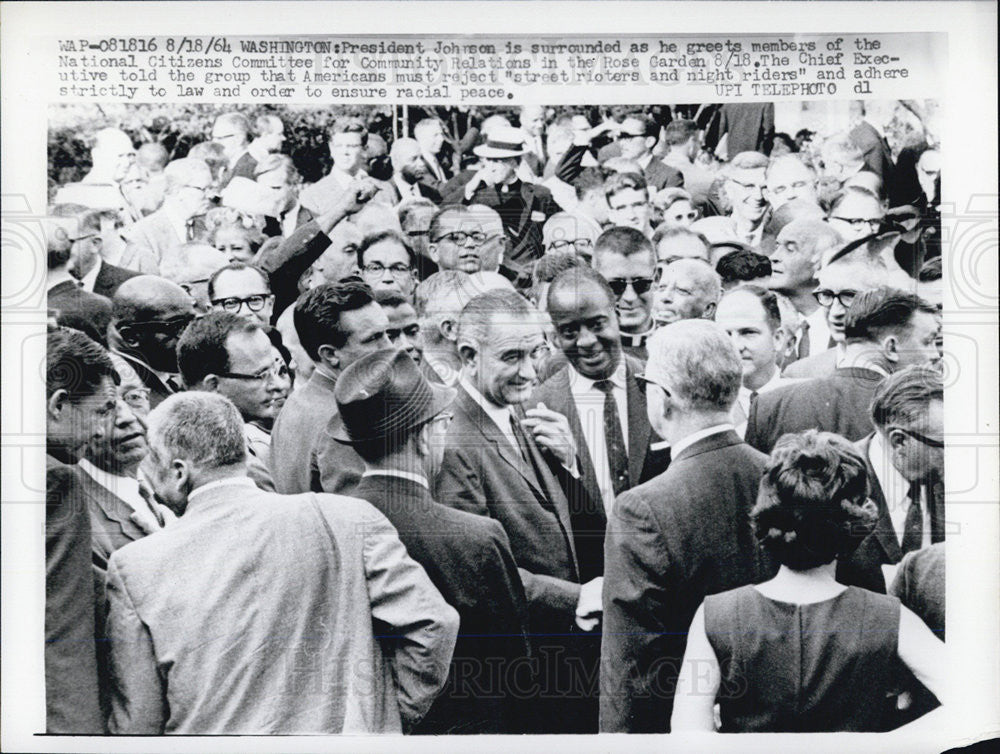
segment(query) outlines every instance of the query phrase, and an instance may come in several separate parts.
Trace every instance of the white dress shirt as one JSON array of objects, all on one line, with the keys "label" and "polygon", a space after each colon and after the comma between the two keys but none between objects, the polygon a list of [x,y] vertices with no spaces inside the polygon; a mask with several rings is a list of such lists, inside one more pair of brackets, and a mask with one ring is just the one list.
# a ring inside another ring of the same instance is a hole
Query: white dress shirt
[{"label": "white dress shirt", "polygon": [[740,421],[734,422],[737,433],[741,438],[745,436],[751,401],[752,392],[759,394],[768,392],[791,381],[782,379],[780,374],[780,370],[776,368],[774,373],[768,381],[754,392],[741,384],[738,392],[733,414],[735,419],[742,417]]},{"label": "white dress shirt", "polygon": [[[898,542],[902,545],[905,529],[905,522],[910,503],[909,492],[911,484],[893,465],[882,435],[876,432],[872,438],[868,451],[869,459],[886,502],[891,522]],[[930,513],[926,498],[926,485],[920,485],[920,500],[922,519],[922,533],[921,548],[931,545],[931,528]]]},{"label": "white dress shirt", "polygon": [[422,474],[396,469],[367,469],[362,473],[362,478],[378,476],[394,477],[412,481],[429,490],[429,484],[427,478]]},{"label": "white dress shirt", "polygon": [[[140,488],[138,479],[113,474],[97,467],[87,459],[82,459],[78,464],[81,470],[118,499],[125,503],[150,531],[154,531],[162,527],[151,507],[156,504],[147,501],[140,492]],[[165,513],[170,513],[161,507],[159,510],[166,520]]]},{"label": "white dress shirt", "polygon": [[86,291],[93,293],[96,280],[104,263],[99,257],[96,263],[89,272],[80,279],[81,288]]},{"label": "white dress shirt", "polygon": [[408,183],[398,174],[393,174],[392,180],[400,194],[401,200],[422,198],[418,185]]},{"label": "white dress shirt", "polygon": [[671,448],[671,458],[676,459],[681,453],[685,449],[700,440],[715,434],[730,431],[735,429],[731,423],[722,423],[699,430],[688,435],[673,444]]},{"label": "white dress shirt", "polygon": [[[605,432],[604,415],[605,393],[596,386],[596,381],[584,376],[570,366],[569,372],[570,390],[579,417],[590,458],[594,468],[606,513],[610,515],[615,499]],[[611,393],[615,400],[626,450],[628,453],[627,398],[626,382],[628,373],[623,359],[610,378],[613,387]]]}]

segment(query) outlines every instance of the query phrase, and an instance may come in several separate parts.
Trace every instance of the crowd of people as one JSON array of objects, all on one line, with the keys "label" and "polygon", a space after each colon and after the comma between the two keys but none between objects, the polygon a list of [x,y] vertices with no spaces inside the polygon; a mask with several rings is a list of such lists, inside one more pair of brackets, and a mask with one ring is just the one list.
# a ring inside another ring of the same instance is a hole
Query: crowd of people
[{"label": "crowd of people", "polygon": [[302,186],[277,116],[219,111],[209,139],[177,158],[110,125],[93,135],[92,167],[82,180],[59,187],[46,220],[48,264],[46,610],[47,731],[72,734],[559,733],[706,731],[882,731],[932,720],[943,699],[944,509],[939,155],[935,145],[893,151],[858,102],[838,133],[776,134],[771,104],[723,105],[711,135],[703,122],[635,109],[593,124],[585,115],[526,105],[516,118],[493,114],[457,145],[437,117],[425,117],[387,144],[356,118],[337,119],[329,135],[330,173]]}]

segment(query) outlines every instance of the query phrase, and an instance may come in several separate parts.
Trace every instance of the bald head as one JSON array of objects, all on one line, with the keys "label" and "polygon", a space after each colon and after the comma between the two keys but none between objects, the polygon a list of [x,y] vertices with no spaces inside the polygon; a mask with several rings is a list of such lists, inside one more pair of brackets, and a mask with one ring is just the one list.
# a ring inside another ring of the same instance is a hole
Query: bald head
[{"label": "bald head", "polygon": [[655,320],[662,325],[688,319],[711,319],[722,292],[721,278],[711,267],[700,260],[685,258],[674,261],[664,269],[656,295],[653,308]]},{"label": "bald head", "polygon": [[116,325],[148,321],[160,321],[180,313],[193,312],[193,303],[191,297],[176,283],[159,276],[151,275],[141,275],[127,280],[119,286],[112,299],[114,320]]},{"label": "bald head", "polygon": [[403,168],[420,159],[421,150],[419,144],[416,139],[408,138],[400,138],[393,141],[390,151],[390,160],[395,171],[400,172]]}]

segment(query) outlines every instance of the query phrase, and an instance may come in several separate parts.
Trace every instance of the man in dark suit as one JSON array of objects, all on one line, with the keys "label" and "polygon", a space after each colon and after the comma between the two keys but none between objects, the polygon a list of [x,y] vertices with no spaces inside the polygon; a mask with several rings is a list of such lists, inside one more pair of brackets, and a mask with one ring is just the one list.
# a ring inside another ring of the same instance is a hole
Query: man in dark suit
[{"label": "man in dark suit", "polygon": [[52,216],[64,218],[73,226],[67,229],[72,243],[69,271],[80,283],[83,290],[110,299],[121,283],[141,273],[110,264],[102,258],[103,241],[102,212],[87,209],[81,205],[63,204],[52,207]]},{"label": "man in dark suit", "polygon": [[46,731],[51,734],[102,734],[105,728],[99,700],[95,634],[94,579],[91,568],[91,526],[87,507],[81,504],[83,479],[76,464],[87,446],[109,435],[115,414],[118,376],[106,350],[82,333],[61,327],[47,336],[46,407],[47,423],[45,557],[45,660]]},{"label": "man in dark suit", "polygon": [[447,180],[452,177],[453,172],[447,164],[441,162],[442,150],[446,140],[444,129],[440,120],[435,117],[426,117],[417,122],[413,130],[413,136],[420,146],[421,158],[427,168],[427,174],[421,181],[439,193]]},{"label": "man in dark suit", "polygon": [[881,286],[857,295],[847,310],[844,328],[846,345],[839,366],[830,376],[803,381],[760,395],[750,408],[745,438],[748,444],[768,454],[782,434],[811,428],[838,433],[856,442],[869,434],[873,428],[868,407],[878,383],[889,374],[911,364],[923,364],[935,361],[939,358],[936,342],[941,325],[938,310],[912,294]]},{"label": "man in dark suit", "polygon": [[181,334],[196,315],[194,300],[178,285],[155,275],[142,275],[127,280],[120,286],[113,299],[112,348],[135,369],[146,388],[150,390],[150,404],[154,407],[166,397],[182,389],[177,363],[176,346]]},{"label": "man in dark suit", "polygon": [[627,116],[622,122],[616,137],[622,158],[635,162],[641,167],[650,191],[654,193],[668,187],[684,187],[684,176],[679,170],[666,164],[652,153],[659,137],[659,124],[641,112]]},{"label": "man in dark suit", "polygon": [[407,199],[425,198],[437,204],[441,203],[441,195],[428,179],[430,175],[428,167],[422,156],[419,143],[415,139],[401,138],[394,140],[390,149],[390,158],[394,174],[389,182],[394,206]]},{"label": "man in dark suit", "polygon": [[767,458],[742,442],[729,420],[742,376],[740,361],[726,333],[712,322],[686,319],[657,330],[650,342],[650,357],[645,370],[647,405],[651,427],[672,444],[672,463],[663,474],[618,496],[609,522],[605,545],[604,629],[601,656],[601,696],[600,727],[603,732],[668,732],[675,684],[686,643],[687,627],[705,596],[767,579],[775,570],[755,542],[749,516]]},{"label": "man in dark suit", "polygon": [[946,532],[943,487],[943,385],[940,372],[931,366],[914,365],[892,374],[880,384],[872,399],[871,415],[876,431],[857,444],[868,464],[869,494],[879,509],[879,518],[874,532],[861,543],[851,558],[838,565],[838,579],[884,593],[902,557],[911,552],[944,541]]},{"label": "man in dark suit", "polygon": [[[305,293],[294,306],[295,329],[302,345],[315,367],[308,381],[290,395],[274,423],[271,446],[271,470],[276,490],[284,495],[322,490],[318,458],[324,442],[324,429],[338,410],[334,396],[334,386],[341,371],[362,356],[391,346],[387,337],[388,319],[374,299],[374,294],[368,286],[355,279],[336,284],[324,284]],[[360,476],[363,466],[359,457],[340,470],[342,474],[350,476],[352,485]]]},{"label": "man in dark suit", "polygon": [[238,112],[224,113],[217,118],[212,129],[212,141],[222,145],[228,164],[222,178],[220,188],[224,188],[234,177],[241,176],[253,180],[257,161],[248,150],[250,143],[250,124],[246,116]]},{"label": "man in dark suit", "polygon": [[481,166],[464,185],[459,201],[465,204],[481,204],[499,212],[509,244],[509,256],[504,263],[518,274],[530,275],[530,263],[542,255],[544,250],[542,228],[547,219],[560,210],[549,190],[540,185],[523,181],[518,177],[517,170],[521,158],[525,152],[523,132],[518,129],[499,126],[491,130],[487,141],[473,150],[483,161]]},{"label": "man in dark suit", "polygon": [[[588,510],[585,490],[577,469],[575,440],[565,417],[542,405],[526,408],[535,375],[533,361],[545,347],[540,321],[522,297],[512,291],[493,291],[477,296],[464,307],[458,325],[458,345],[464,366],[453,410],[455,417],[445,440],[445,452],[434,495],[441,503],[499,520],[506,532],[522,576],[529,607],[533,647],[538,655],[546,713],[543,720],[552,732],[596,729],[595,721],[571,715],[572,702],[590,696],[591,668],[572,666],[566,658],[579,655],[581,647],[589,643],[599,620],[601,576],[582,583],[575,548],[574,512]],[[581,691],[577,696],[560,700],[548,683],[556,680]]]},{"label": "man in dark suit", "polygon": [[565,270],[554,278],[548,290],[547,309],[554,327],[555,341],[568,361],[535,390],[529,404],[543,403],[568,419],[576,441],[582,477],[593,505],[591,527],[575,527],[577,556],[583,580],[603,574],[604,532],[616,495],[663,472],[669,461],[669,447],[650,430],[642,385],[636,376],[642,371],[642,363],[623,352],[615,310],[615,295],[603,277],[588,266]]},{"label": "man in dark suit", "polygon": [[368,501],[391,521],[412,558],[422,565],[447,602],[460,612],[460,632],[448,684],[417,730],[423,733],[506,733],[520,730],[517,690],[512,661],[530,654],[527,642],[527,609],[523,588],[505,531],[497,521],[439,505],[430,495],[429,484],[441,462],[455,389],[429,383],[406,353],[393,348],[363,357],[341,373],[335,391],[342,422],[335,439],[352,447],[365,461],[365,471],[353,495]]},{"label": "man in dark suit", "polygon": [[890,148],[884,136],[869,122],[865,119],[866,113],[864,101],[858,100],[851,103],[851,119],[855,124],[849,133],[850,138],[862,152],[864,159],[864,169],[877,175],[881,178],[882,196],[886,195],[894,176],[895,166]]}]

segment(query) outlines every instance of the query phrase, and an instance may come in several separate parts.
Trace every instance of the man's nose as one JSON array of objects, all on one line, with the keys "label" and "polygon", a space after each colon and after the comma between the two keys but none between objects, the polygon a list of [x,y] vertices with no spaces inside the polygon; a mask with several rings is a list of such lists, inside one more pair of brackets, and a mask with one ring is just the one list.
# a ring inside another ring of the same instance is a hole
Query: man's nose
[{"label": "man's nose", "polygon": [[577,340],[577,346],[581,348],[589,347],[593,345],[597,342],[597,338],[590,328],[586,327],[581,327]]},{"label": "man's nose", "polygon": [[638,295],[635,290],[633,285],[630,281],[626,286],[621,298],[621,300],[626,301],[633,302],[638,299]]}]

